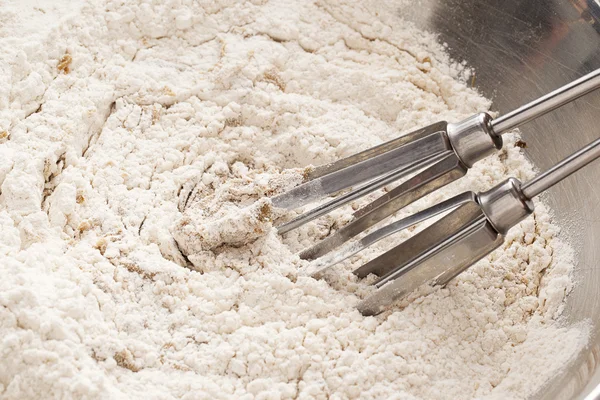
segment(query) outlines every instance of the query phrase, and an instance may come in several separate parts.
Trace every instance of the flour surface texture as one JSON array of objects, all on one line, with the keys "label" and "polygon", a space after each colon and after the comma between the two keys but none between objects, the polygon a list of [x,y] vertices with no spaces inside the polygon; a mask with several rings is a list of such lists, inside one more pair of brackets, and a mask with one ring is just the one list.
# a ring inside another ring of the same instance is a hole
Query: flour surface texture
[{"label": "flour surface texture", "polygon": [[[522,399],[538,390],[586,344],[586,329],[558,323],[565,296],[571,290],[572,254],[558,239],[547,208],[538,203],[535,214],[510,231],[503,246],[442,289],[414,294],[379,317],[362,317],[354,307],[372,288],[352,275],[350,271],[413,233],[401,233],[335,267],[321,281],[304,276],[297,253],[349,221],[359,201],[280,238],[272,227],[278,217],[267,198],[299,183],[306,167],[333,161],[439,120],[456,121],[489,107],[491,103],[466,86],[462,65],[452,64],[434,37],[404,24],[397,8],[378,1],[213,0],[187,1],[0,1],[0,399],[382,399]],[[526,181],[534,171],[514,143],[518,135],[509,134],[502,151],[475,166],[465,178],[404,209],[397,218],[465,190],[485,190],[511,175]]]}]

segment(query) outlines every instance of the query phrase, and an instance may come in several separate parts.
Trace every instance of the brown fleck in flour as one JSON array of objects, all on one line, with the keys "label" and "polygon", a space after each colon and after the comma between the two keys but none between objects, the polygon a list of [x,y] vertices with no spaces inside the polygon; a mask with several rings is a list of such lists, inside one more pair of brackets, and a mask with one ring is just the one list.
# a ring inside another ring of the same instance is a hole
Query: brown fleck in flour
[{"label": "brown fleck in flour", "polygon": [[[460,65],[453,64],[431,35],[415,30],[377,1],[185,1],[42,1],[33,8],[15,0],[5,0],[0,7],[0,223],[0,395],[4,399],[73,398],[239,399],[330,398],[400,398],[405,399],[524,398],[539,388],[575,355],[587,339],[585,326],[562,326],[558,321],[566,294],[571,290],[572,253],[556,238],[558,231],[542,203],[534,215],[509,232],[505,245],[443,289],[414,295],[378,318],[364,318],[353,308],[369,288],[350,274],[352,269],[412,233],[406,232],[356,256],[316,281],[297,272],[306,265],[294,254],[351,219],[351,209],[341,209],[281,238],[272,227],[279,215],[265,198],[301,182],[308,166],[329,162],[439,120],[456,121],[491,105],[462,82],[466,76]],[[504,151],[476,165],[465,178],[405,209],[398,217],[464,190],[485,190],[510,175],[527,180],[533,171],[509,134]]]}]

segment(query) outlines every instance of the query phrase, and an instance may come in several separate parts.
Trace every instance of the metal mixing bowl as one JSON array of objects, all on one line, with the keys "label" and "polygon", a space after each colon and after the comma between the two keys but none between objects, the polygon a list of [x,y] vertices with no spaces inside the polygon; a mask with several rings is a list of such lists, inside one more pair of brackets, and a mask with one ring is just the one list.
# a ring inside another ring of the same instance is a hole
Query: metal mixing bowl
[{"label": "metal mixing bowl", "polygon": [[[600,67],[600,0],[416,0],[408,2],[397,0],[395,7],[401,16],[426,30],[438,34],[441,42],[447,42],[451,56],[458,61],[464,61],[475,70],[474,84],[483,94],[494,100],[494,110],[506,112]],[[600,163],[596,162],[550,190],[544,199],[555,210],[556,219],[563,228],[563,235],[577,251],[576,286],[568,298],[564,315],[567,323],[575,323],[586,319],[591,320],[594,327],[589,346],[554,379],[535,396],[541,399],[600,399],[600,389],[593,391],[600,382],[600,371],[597,367],[600,350],[600,208]],[[531,160],[542,170],[600,136],[600,90],[539,119],[520,128],[527,146],[526,151]]]}]

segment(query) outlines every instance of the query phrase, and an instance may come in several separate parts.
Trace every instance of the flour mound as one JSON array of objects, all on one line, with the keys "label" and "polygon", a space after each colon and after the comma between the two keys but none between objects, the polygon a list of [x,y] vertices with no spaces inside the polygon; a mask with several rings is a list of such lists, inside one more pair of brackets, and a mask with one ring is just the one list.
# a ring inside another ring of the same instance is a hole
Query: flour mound
[{"label": "flour mound", "polygon": [[210,250],[221,245],[242,246],[262,236],[272,228],[272,204],[268,198],[263,198],[252,205],[244,208],[240,208],[233,204],[224,204],[212,218],[206,218],[200,209],[187,209],[183,217],[178,221],[174,229],[174,236],[183,252],[187,255],[201,251]]},{"label": "flour mound", "polygon": [[182,252],[187,256],[204,251],[208,251],[223,245],[238,247],[245,245],[263,236],[272,229],[274,220],[285,215],[286,211],[274,207],[269,197],[256,198],[261,194],[277,195],[301,183],[303,176],[302,170],[287,170],[280,174],[271,175],[265,174],[253,175],[252,180],[246,173],[243,179],[231,177],[223,179],[223,183],[214,193],[210,194],[210,190],[202,182],[188,195],[184,192],[186,197],[183,215],[176,223],[173,229],[173,236]]}]

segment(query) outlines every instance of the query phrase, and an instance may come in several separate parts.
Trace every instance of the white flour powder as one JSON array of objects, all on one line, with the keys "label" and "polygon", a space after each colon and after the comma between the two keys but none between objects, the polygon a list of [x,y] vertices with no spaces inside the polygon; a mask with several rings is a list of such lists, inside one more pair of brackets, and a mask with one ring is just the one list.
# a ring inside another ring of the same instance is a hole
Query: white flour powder
[{"label": "white flour powder", "polygon": [[[452,65],[433,37],[406,26],[379,2],[267,0],[242,1],[206,0],[72,2],[0,0],[0,367],[0,396],[4,399],[74,398],[234,399],[385,398],[412,399],[523,398],[537,390],[576,354],[587,338],[583,327],[565,327],[556,322],[570,287],[571,252],[558,241],[547,210],[539,203],[535,214],[510,232],[504,246],[442,289],[422,297],[417,294],[378,317],[364,318],[353,308],[369,288],[352,276],[351,270],[409,233],[390,239],[336,267],[320,281],[298,274],[305,265],[295,254],[350,219],[351,210],[341,209],[282,238],[270,227],[274,214],[266,197],[302,180],[302,170],[281,171],[329,162],[438,120],[455,121],[488,107],[490,103],[459,82],[461,68]],[[485,190],[510,175],[527,180],[533,173],[509,134],[504,151],[478,164],[464,179],[405,209],[403,215],[463,190]]]}]

